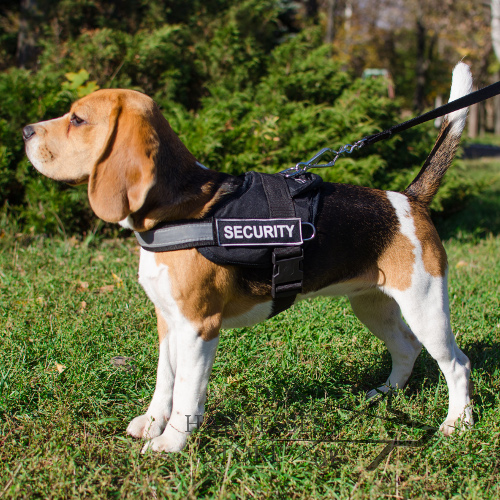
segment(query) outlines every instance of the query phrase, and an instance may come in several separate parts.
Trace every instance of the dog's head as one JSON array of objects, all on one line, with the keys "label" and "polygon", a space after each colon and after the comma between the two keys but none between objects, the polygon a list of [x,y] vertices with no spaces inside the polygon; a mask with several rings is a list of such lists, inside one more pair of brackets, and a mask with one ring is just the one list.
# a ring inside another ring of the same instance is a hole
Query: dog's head
[{"label": "dog's head", "polygon": [[[75,185],[88,182],[89,201],[96,215],[109,222],[121,221],[131,214],[143,211],[148,205],[150,211],[154,209],[155,201],[161,195],[165,199],[168,193],[176,190],[183,175],[196,161],[172,130],[154,102],[144,94],[129,90],[100,90],[75,102],[68,113],[62,117],[26,126],[22,131],[29,160],[38,171],[53,179]],[[184,172],[180,174],[177,165],[182,165]]]}]

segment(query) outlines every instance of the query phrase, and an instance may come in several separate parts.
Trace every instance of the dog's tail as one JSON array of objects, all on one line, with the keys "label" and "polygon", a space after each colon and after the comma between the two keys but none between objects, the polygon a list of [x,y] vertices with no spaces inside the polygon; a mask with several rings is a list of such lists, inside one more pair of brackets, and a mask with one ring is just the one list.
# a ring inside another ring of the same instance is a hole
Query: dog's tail
[{"label": "dog's tail", "polygon": [[[408,196],[416,199],[427,206],[432,200],[438,190],[442,180],[454,157],[460,141],[461,135],[465,125],[468,108],[464,108],[448,114],[444,117],[440,133],[432,150],[417,176],[404,192]],[[469,66],[461,62],[454,68],[449,102],[469,94],[472,90],[472,77]]]}]

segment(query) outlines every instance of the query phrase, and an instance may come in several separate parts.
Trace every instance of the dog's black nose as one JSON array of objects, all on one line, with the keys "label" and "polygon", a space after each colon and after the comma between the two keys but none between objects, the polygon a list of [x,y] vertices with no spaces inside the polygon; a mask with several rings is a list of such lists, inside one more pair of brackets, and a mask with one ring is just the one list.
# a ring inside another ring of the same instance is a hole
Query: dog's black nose
[{"label": "dog's black nose", "polygon": [[29,125],[23,128],[23,137],[24,141],[28,141],[34,134],[35,136],[35,131],[33,127],[30,125]]}]

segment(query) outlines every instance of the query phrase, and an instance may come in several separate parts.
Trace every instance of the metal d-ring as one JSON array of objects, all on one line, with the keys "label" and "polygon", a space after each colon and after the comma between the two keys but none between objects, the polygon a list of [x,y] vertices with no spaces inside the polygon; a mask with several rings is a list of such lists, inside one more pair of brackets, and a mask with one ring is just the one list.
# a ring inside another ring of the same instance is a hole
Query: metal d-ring
[{"label": "metal d-ring", "polygon": [[308,222],[301,222],[301,225],[307,225],[311,227],[312,229],[312,236],[306,239],[302,238],[304,242],[309,241],[315,238],[316,234],[316,229],[314,225],[312,223]]}]

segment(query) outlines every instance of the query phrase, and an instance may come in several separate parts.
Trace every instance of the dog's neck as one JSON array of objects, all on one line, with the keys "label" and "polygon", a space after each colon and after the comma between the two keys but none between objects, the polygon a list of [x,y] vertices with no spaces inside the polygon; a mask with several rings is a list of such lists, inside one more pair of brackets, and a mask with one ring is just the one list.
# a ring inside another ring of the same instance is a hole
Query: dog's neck
[{"label": "dog's neck", "polygon": [[156,159],[156,184],[151,188],[141,209],[129,215],[121,224],[126,227],[139,231],[149,230],[161,223],[179,220],[192,219],[198,219],[204,217],[221,198],[235,190],[242,183],[239,179],[233,176],[211,170],[200,164],[173,132],[167,124],[168,128],[164,128],[160,137],[160,145]]}]

